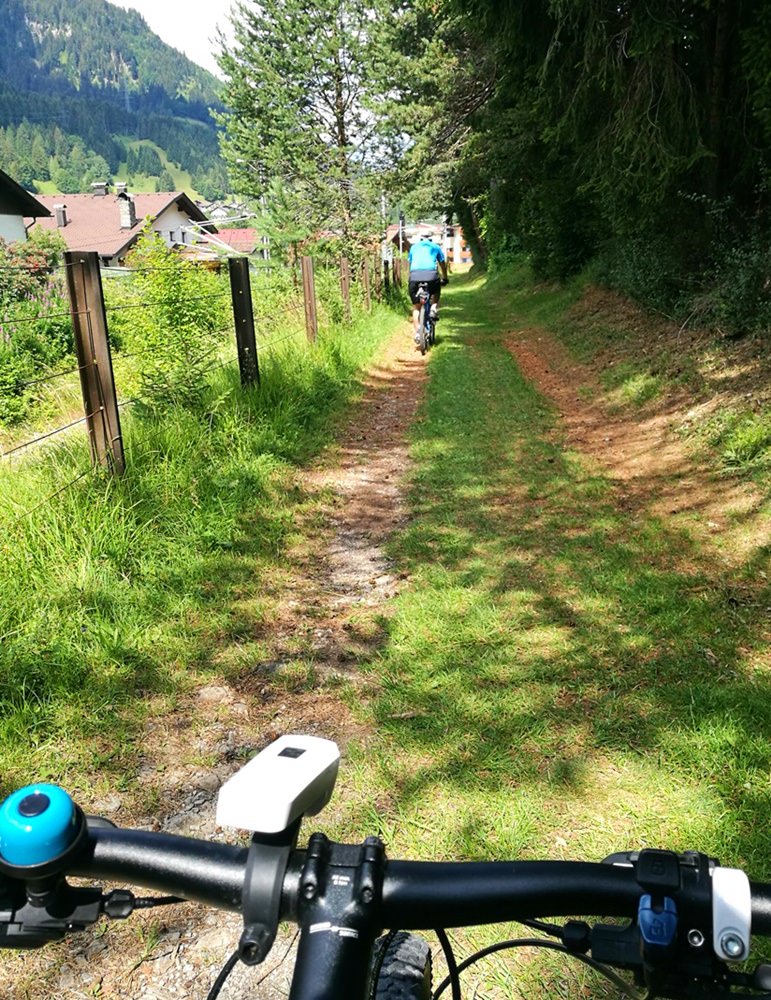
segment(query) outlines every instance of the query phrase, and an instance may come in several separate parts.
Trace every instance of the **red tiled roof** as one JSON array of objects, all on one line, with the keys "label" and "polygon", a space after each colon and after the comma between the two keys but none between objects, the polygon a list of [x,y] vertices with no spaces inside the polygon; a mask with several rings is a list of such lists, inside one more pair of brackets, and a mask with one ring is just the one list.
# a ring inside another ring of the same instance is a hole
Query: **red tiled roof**
[{"label": "red tiled roof", "polygon": [[130,229],[121,229],[119,203],[116,195],[73,194],[41,195],[38,199],[45,207],[53,211],[55,205],[66,205],[68,224],[58,230],[55,217],[39,220],[38,225],[47,230],[57,230],[65,240],[68,250],[96,251],[101,256],[112,257],[130,246],[139,235],[148,216],[154,220],[166,209],[176,202],[181,210],[187,213],[193,221],[200,222],[207,221],[205,216],[184,192],[161,192],[144,194],[133,194],[137,223]]},{"label": "red tiled roof", "polygon": [[226,244],[235,250],[246,254],[250,254],[254,252],[260,239],[258,232],[254,229],[250,228],[220,228],[217,233],[217,240]]}]

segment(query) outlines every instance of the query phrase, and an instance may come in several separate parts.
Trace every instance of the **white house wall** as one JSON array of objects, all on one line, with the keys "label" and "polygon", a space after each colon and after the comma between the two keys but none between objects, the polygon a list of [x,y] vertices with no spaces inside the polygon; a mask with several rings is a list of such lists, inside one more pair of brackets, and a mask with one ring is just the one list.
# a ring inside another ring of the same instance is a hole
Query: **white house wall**
[{"label": "white house wall", "polygon": [[18,242],[25,241],[27,238],[23,217],[12,215],[0,215],[0,238],[10,242]]},{"label": "white house wall", "polygon": [[[167,244],[178,243],[186,243],[191,244],[197,242],[195,235],[190,231],[193,227],[193,223],[189,215],[179,209],[177,205],[173,204],[165,209],[155,220],[152,224],[152,229],[161,235]],[[175,233],[172,238],[169,233]]]}]

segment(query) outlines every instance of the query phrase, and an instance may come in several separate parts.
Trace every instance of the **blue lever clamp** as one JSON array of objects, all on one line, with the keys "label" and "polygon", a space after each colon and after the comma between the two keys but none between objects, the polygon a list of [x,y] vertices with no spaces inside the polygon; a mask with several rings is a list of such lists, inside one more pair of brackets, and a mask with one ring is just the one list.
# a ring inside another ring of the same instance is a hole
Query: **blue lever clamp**
[{"label": "blue lever clamp", "polygon": [[673,944],[676,938],[678,921],[676,904],[670,897],[664,897],[660,906],[654,907],[651,896],[646,894],[640,898],[638,910],[638,924],[643,942],[649,948],[667,948]]}]

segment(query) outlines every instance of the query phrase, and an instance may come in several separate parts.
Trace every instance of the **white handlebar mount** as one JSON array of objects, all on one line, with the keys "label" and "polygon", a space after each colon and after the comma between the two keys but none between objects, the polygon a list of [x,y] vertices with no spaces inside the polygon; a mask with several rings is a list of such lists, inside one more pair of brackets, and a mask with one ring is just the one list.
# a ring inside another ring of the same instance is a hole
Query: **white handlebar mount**
[{"label": "white handlebar mount", "polygon": [[328,803],[335,785],[340,756],[338,746],[330,740],[312,736],[286,735],[273,742],[245,765],[223,785],[219,792],[216,813],[217,825],[234,827],[262,834],[277,834],[287,829],[300,817],[317,813]]},{"label": "white handlebar mount", "polygon": [[239,956],[246,965],[256,965],[264,960],[271,948],[278,928],[283,882],[289,860],[296,843],[303,815],[318,813],[331,798],[339,766],[339,749],[334,742],[318,737],[292,735],[279,738],[259,753],[224,784],[219,792],[216,814],[217,824],[247,830],[253,833],[246,864],[242,901],[244,929],[239,942]]},{"label": "white handlebar mount", "polygon": [[743,871],[736,869],[716,867],[713,873],[712,898],[713,920],[713,949],[718,958],[724,961],[739,962],[747,958],[750,950],[751,916],[751,892],[749,880]]}]

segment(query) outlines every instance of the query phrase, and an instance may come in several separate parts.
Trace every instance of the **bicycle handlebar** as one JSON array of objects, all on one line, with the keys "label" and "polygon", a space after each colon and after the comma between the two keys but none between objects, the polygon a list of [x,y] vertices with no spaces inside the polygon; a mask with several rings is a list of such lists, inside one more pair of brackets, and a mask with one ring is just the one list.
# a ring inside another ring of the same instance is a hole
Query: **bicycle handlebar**
[{"label": "bicycle handlebar", "polygon": [[[571,921],[563,929],[565,950],[591,952],[592,960],[636,973],[661,997],[730,997],[732,986],[771,990],[771,968],[759,966],[753,975],[729,969],[728,963],[748,958],[750,933],[771,936],[771,884],[747,881],[743,873],[721,867],[703,854],[649,851],[612,857],[604,862],[552,861],[432,862],[386,859],[381,841],[371,837],[359,846],[336,844],[315,833],[304,850],[294,846],[300,821],[280,835],[255,835],[249,848],[162,833],[119,829],[104,821],[85,818],[77,811],[78,837],[61,856],[22,868],[0,858],[0,946],[34,948],[95,923],[101,916],[125,917],[140,903],[127,891],[103,895],[101,889],[70,888],[67,876],[132,884],[243,915],[244,927],[238,954],[247,965],[261,962],[271,948],[280,919],[298,924],[301,931],[292,1000],[316,997],[313,969],[330,969],[330,997],[351,983],[350,996],[363,996],[374,939],[383,929],[420,930],[531,920],[538,917],[622,917],[629,921],[624,927]],[[717,883],[727,880],[741,886],[738,897],[725,896]],[[693,993],[693,982],[705,984],[705,992]]]},{"label": "bicycle handlebar", "polygon": [[[382,894],[383,925],[411,930],[479,925],[536,916],[562,916],[633,917],[642,892],[633,868],[582,861],[541,861],[439,862],[388,860],[385,865]],[[249,849],[171,834],[112,828],[88,830],[88,846],[66,874],[85,878],[130,883],[236,913],[242,909],[244,878]],[[771,883],[750,882],[752,903],[752,934],[771,936]],[[289,919],[295,914],[301,872],[308,852],[299,849],[292,853],[285,876],[282,897],[282,916]]]},{"label": "bicycle handlebar", "polygon": [[241,909],[244,877],[248,848],[163,833],[113,828],[89,828],[87,847],[67,874],[90,879],[115,881],[137,885],[217,908],[236,911]]}]

